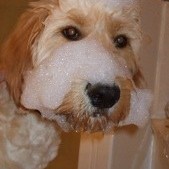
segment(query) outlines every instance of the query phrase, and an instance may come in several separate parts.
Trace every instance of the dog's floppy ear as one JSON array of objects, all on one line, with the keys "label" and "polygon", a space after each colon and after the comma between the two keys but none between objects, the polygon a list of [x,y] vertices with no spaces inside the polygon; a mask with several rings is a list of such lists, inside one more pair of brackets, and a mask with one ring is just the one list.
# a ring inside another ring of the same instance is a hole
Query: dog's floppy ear
[{"label": "dog's floppy ear", "polygon": [[4,44],[1,51],[1,58],[0,62],[4,70],[5,74],[5,79],[9,88],[10,92],[13,97],[16,104],[19,104],[20,97],[23,80],[23,76],[26,71],[32,68],[32,57],[31,48],[35,40],[39,35],[42,31],[44,26],[43,23],[49,14],[49,10],[45,8],[41,7],[36,7],[38,8],[34,8],[27,10],[21,17],[16,27],[13,32]]}]

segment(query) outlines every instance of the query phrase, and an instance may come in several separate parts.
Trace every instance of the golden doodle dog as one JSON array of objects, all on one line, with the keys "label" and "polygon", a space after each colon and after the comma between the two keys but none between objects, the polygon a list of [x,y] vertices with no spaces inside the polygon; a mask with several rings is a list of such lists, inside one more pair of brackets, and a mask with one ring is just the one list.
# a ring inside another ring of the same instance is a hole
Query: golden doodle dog
[{"label": "golden doodle dog", "polygon": [[[57,155],[57,151],[60,143],[59,130],[84,132],[85,131],[92,132],[101,131],[105,132],[111,130],[114,126],[130,124],[144,121],[143,119],[148,118],[149,100],[148,92],[142,88],[142,75],[136,60],[138,60],[137,53],[141,42],[140,20],[136,0],[39,0],[39,1],[31,3],[29,8],[21,17],[15,29],[1,48],[0,65],[1,78],[0,89],[0,169],[43,169]],[[137,113],[143,112],[142,119]]]}]

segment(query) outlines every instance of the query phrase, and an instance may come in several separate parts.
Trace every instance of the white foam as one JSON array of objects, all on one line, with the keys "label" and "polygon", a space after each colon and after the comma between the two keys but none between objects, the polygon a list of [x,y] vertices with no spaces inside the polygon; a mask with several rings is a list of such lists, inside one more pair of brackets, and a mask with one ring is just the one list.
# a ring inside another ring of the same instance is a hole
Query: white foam
[{"label": "white foam", "polygon": [[135,90],[131,92],[131,99],[130,103],[131,103],[130,107],[130,111],[128,116],[127,117],[124,121],[121,121],[119,125],[124,126],[122,125],[127,125],[132,124],[137,125],[139,127],[144,127],[146,123],[147,123],[150,118],[150,110],[152,99],[152,93],[147,89],[135,89]]},{"label": "white foam", "polygon": [[53,110],[57,108],[61,104],[64,97],[70,89],[72,82],[78,79],[82,79],[93,84],[98,82],[112,84],[117,76],[126,77],[130,75],[126,66],[121,64],[103,47],[97,42],[93,40],[83,40],[78,42],[71,42],[64,46],[59,49],[56,49],[52,56],[44,60],[34,69],[27,74],[25,80],[25,85],[22,96],[21,100],[23,105],[27,108],[32,109],[36,109],[40,111]]}]

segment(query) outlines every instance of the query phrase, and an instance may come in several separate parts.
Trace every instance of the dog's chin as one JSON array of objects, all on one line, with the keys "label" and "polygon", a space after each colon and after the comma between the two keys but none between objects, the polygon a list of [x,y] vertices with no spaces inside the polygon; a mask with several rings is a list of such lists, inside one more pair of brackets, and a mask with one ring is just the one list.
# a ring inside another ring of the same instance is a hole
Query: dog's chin
[{"label": "dog's chin", "polygon": [[70,109],[66,111],[57,113],[57,116],[60,117],[59,121],[57,120],[58,123],[63,130],[65,129],[65,126],[67,126],[68,131],[83,132],[87,132],[91,133],[96,132],[102,132],[104,133],[111,132],[114,127],[117,127],[120,121],[125,119],[125,118],[128,114],[128,110],[126,109],[121,109],[121,105],[123,107],[119,101],[113,108],[107,109],[96,109],[96,108],[91,111],[78,110],[73,107]]},{"label": "dog's chin", "polygon": [[111,130],[113,125],[114,127],[116,124],[111,119],[111,118],[106,115],[100,114],[100,112],[95,112],[91,114],[93,115],[87,115],[90,113],[85,113],[81,115],[77,116],[76,114],[70,113],[72,114],[67,114],[66,117],[67,121],[70,125],[72,130],[78,132],[91,132],[89,133],[96,132],[106,132]]}]

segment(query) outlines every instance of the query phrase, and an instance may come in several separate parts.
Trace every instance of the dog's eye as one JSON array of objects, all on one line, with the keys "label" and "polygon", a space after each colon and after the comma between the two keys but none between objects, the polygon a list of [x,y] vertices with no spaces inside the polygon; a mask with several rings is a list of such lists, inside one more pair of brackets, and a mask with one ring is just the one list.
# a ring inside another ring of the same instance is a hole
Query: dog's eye
[{"label": "dog's eye", "polygon": [[62,31],[63,36],[67,39],[72,41],[76,41],[80,39],[81,37],[81,33],[77,28],[72,26],[67,26],[69,27],[64,28]]},{"label": "dog's eye", "polygon": [[119,35],[115,37],[114,40],[115,46],[118,48],[125,48],[128,44],[128,38],[124,35]]}]

